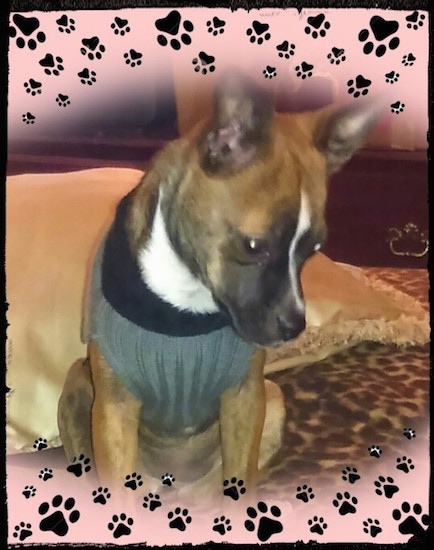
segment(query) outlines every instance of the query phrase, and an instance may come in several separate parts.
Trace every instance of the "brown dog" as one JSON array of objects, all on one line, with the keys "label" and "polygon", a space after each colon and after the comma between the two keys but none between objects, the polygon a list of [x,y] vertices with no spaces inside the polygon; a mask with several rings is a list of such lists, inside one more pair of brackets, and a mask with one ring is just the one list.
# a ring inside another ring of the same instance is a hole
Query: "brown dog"
[{"label": "brown dog", "polygon": [[280,388],[263,379],[264,348],[296,337],[305,328],[305,308],[300,283],[300,271],[305,261],[319,249],[325,237],[324,211],[328,176],[348,160],[356,148],[360,146],[379,115],[378,104],[356,102],[344,108],[330,107],[313,112],[294,114],[275,114],[272,97],[248,80],[229,73],[216,89],[213,114],[185,137],[168,145],[157,157],[151,169],[118,206],[116,216],[96,256],[92,276],[87,325],[88,357],[72,366],[60,400],[58,417],[61,436],[68,458],[82,454],[92,459],[101,483],[116,492],[140,473],[147,490],[156,490],[165,472],[173,474],[179,494],[211,497],[229,487],[232,479],[243,482],[248,495],[254,496],[258,475],[280,446],[285,413]]}]

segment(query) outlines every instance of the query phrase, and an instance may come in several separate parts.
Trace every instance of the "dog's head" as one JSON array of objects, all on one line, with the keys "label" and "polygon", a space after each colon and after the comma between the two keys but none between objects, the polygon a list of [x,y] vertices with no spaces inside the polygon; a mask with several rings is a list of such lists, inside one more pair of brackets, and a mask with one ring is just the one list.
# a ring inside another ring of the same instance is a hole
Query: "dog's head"
[{"label": "dog's head", "polygon": [[213,115],[183,140],[182,152],[176,162],[182,167],[182,185],[173,184],[167,194],[166,208],[179,225],[169,227],[170,238],[191,270],[210,290],[214,299],[231,318],[235,328],[243,338],[261,345],[272,345],[296,337],[305,327],[305,307],[299,273],[307,259],[320,249],[326,234],[324,215],[328,176],[342,166],[362,143],[379,116],[378,104],[356,101],[344,108],[328,107],[317,111],[297,114],[276,114],[271,96],[249,81],[230,74],[216,88]]}]

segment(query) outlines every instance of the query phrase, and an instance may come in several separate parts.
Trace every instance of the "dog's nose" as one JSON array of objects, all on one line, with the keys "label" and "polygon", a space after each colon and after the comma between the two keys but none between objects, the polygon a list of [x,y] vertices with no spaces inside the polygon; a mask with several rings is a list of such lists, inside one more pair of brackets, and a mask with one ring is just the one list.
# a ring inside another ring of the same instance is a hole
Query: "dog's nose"
[{"label": "dog's nose", "polygon": [[306,328],[305,316],[299,316],[292,319],[288,319],[281,315],[277,316],[277,325],[280,332],[281,336],[284,341],[288,341],[296,337]]}]

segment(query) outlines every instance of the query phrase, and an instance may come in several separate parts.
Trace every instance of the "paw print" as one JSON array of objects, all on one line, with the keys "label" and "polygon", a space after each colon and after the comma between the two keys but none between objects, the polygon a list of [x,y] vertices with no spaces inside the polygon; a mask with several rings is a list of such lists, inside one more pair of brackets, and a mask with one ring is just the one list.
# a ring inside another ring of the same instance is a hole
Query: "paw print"
[{"label": "paw print", "polygon": [[54,57],[52,54],[48,53],[44,58],[39,61],[39,63],[44,69],[45,74],[59,76],[60,72],[64,70],[64,66],[62,65],[63,59],[59,56]]},{"label": "paw print", "polygon": [[116,36],[117,35],[124,36],[131,31],[131,29],[127,20],[116,16],[110,26]]},{"label": "paw print", "polygon": [[[36,96],[37,94],[41,94],[42,90],[42,83],[34,80],[35,79],[30,78],[29,81],[24,83],[25,91],[33,96]],[[48,447],[47,446],[46,440],[37,440],[33,446],[33,447],[39,449],[37,450],[42,450],[44,448]],[[41,448],[38,447],[42,447],[42,449]]]},{"label": "paw print", "polygon": [[22,120],[25,124],[30,125],[34,124],[35,123],[36,117],[29,112],[26,113],[22,115]]},{"label": "paw print", "polygon": [[60,17],[60,18],[56,20],[58,27],[59,32],[69,34],[74,31],[75,31],[75,20],[69,17],[65,14]]},{"label": "paw print", "polygon": [[144,497],[143,507],[145,508],[149,508],[151,512],[162,506],[162,503],[158,494],[149,493],[148,496]]},{"label": "paw print", "polygon": [[382,527],[381,529],[380,522],[376,519],[369,518],[365,521],[363,521],[363,531],[368,534],[373,538],[377,537],[376,536],[382,532]]},{"label": "paw print", "polygon": [[46,481],[52,478],[53,478],[53,470],[51,469],[45,468],[41,470],[38,477],[44,481]]},{"label": "paw print", "polygon": [[20,542],[24,541],[25,540],[33,534],[31,530],[32,527],[30,523],[20,522],[19,524],[14,527],[13,537],[18,538]]},{"label": "paw print", "polygon": [[408,457],[404,456],[401,458],[397,458],[397,464],[396,468],[402,471],[407,474],[408,473],[412,470],[414,470],[415,467],[411,458],[406,458]]},{"label": "paw print", "polygon": [[35,496],[36,494],[36,488],[33,486],[25,486],[24,490],[22,492],[26,499],[28,499]]},{"label": "paw print", "polygon": [[71,103],[69,96],[59,93],[57,97],[56,98],[56,103],[61,107],[66,107],[70,105]]},{"label": "paw print", "polygon": [[[281,522],[275,518],[280,517],[281,511],[278,506],[272,505],[269,510],[266,503],[259,501],[256,508],[252,507],[247,507],[247,514],[251,519],[246,520],[244,523],[246,530],[253,532],[256,528],[258,538],[261,542],[265,542],[274,534],[282,532],[283,526]],[[260,512],[261,516],[257,525],[256,526],[254,521],[258,518],[258,512]],[[269,515],[264,515],[269,511],[272,517]]]},{"label": "paw print", "polygon": [[265,23],[262,23],[258,21],[254,20],[251,27],[246,30],[246,35],[250,37],[250,42],[255,44],[255,42],[259,45],[263,44],[264,41],[268,41],[271,37],[271,35],[268,31],[269,29],[269,25]]},{"label": "paw print", "polygon": [[314,516],[314,517],[308,520],[308,524],[312,533],[316,533],[320,535],[323,535],[328,526],[323,517]]},{"label": "paw print", "polygon": [[117,539],[123,536],[131,535],[131,527],[135,521],[131,517],[127,517],[123,512],[119,515],[113,515],[112,520],[107,526],[109,530],[113,532],[113,537]]},{"label": "paw print", "polygon": [[356,513],[356,507],[355,507],[358,502],[357,498],[352,496],[347,492],[342,493],[338,492],[336,495],[336,499],[333,500],[333,504],[338,510],[340,515],[345,515],[351,513]]},{"label": "paw print", "polygon": [[225,517],[226,516],[222,516],[214,519],[213,531],[215,531],[219,533],[219,534],[223,536],[226,532],[229,532],[232,528],[230,520]]},{"label": "paw print", "polygon": [[316,16],[312,16],[307,18],[307,22],[308,24],[305,28],[305,33],[312,36],[312,38],[316,39],[319,37],[325,37],[329,28],[330,30],[330,23],[327,21],[325,21],[325,14],[319,14]]},{"label": "paw print", "polygon": [[111,495],[108,488],[99,487],[99,488],[93,491],[92,490],[93,502],[98,504],[105,505],[107,502],[111,497]]},{"label": "paw print", "polygon": [[124,57],[125,61],[126,64],[131,66],[132,68],[136,66],[140,66],[142,62],[141,59],[143,56],[143,54],[133,49],[130,49],[129,52],[126,52],[123,57]]},{"label": "paw print", "polygon": [[342,62],[345,62],[346,58],[344,49],[340,48],[333,47],[331,51],[327,56],[331,64],[335,64],[338,65]]},{"label": "paw print", "polygon": [[368,94],[369,90],[369,86],[371,85],[372,81],[363,77],[360,73],[355,79],[352,79],[347,82],[348,89],[348,93],[354,96],[354,98],[358,98],[360,95],[364,96]]},{"label": "paw print", "polygon": [[82,39],[82,43],[83,47],[80,50],[81,54],[87,56],[91,60],[97,59],[100,60],[102,59],[102,56],[105,51],[105,46],[101,44],[99,39],[96,35],[90,38],[86,38]]},{"label": "paw print", "polygon": [[[403,502],[400,509],[393,509],[392,516],[396,521],[400,521],[398,529],[401,534],[409,534],[414,535],[421,540],[425,539],[426,531],[421,524],[428,525],[430,520],[429,516],[426,514],[422,514],[422,509],[421,505],[417,503],[412,506],[407,502]],[[420,518],[415,517],[420,515]]]},{"label": "paw print", "polygon": [[38,451],[46,449],[48,447],[47,440],[42,438],[36,439],[33,445],[33,448],[38,450]]},{"label": "paw print", "polygon": [[349,483],[353,484],[360,479],[360,474],[359,476],[358,471],[356,468],[347,466],[346,468],[342,470],[342,479],[345,481],[349,481]]},{"label": "paw print", "polygon": [[368,450],[370,454],[370,456],[377,458],[380,458],[382,452],[381,448],[376,445],[372,445],[372,446],[368,448]]},{"label": "paw print", "polygon": [[[39,527],[41,531],[50,531],[59,536],[64,536],[69,532],[69,523],[76,523],[80,517],[80,512],[74,509],[75,505],[75,499],[71,497],[63,501],[63,497],[60,495],[56,495],[51,502],[51,506],[56,509],[49,516],[50,506],[49,502],[44,502],[39,506],[38,511],[39,515],[46,516],[40,522]],[[63,510],[60,509],[63,503]]]},{"label": "paw print", "polygon": [[214,62],[216,57],[207,54],[203,51],[200,51],[197,58],[196,56],[192,61],[193,66],[194,64],[194,71],[201,74],[205,75],[209,72],[214,72],[215,68]]},{"label": "paw print", "polygon": [[399,491],[399,487],[396,486],[392,477],[385,478],[384,476],[379,476],[378,480],[374,482],[376,488],[375,490],[376,494],[381,496],[383,495],[390,499],[393,495]]},{"label": "paw print", "polygon": [[88,473],[91,469],[90,463],[90,459],[85,457],[82,453],[77,457],[73,457],[70,465],[65,469],[69,472],[73,474],[77,477],[79,477],[84,473]]},{"label": "paw print", "polygon": [[396,102],[390,105],[391,108],[391,112],[395,114],[399,114],[403,112],[405,107],[405,104],[399,101]]},{"label": "paw print", "polygon": [[400,76],[400,74],[394,71],[392,71],[390,72],[385,74],[386,83],[393,84],[397,82]]},{"label": "paw print", "polygon": [[306,62],[302,62],[301,65],[297,65],[295,68],[297,77],[301,77],[303,80],[312,76],[312,70],[314,67],[313,65],[309,64]]},{"label": "paw print", "polygon": [[224,480],[223,485],[224,489],[223,494],[230,497],[235,501],[239,499],[241,495],[245,494],[246,490],[243,480],[239,480],[235,477],[233,477],[229,480]]},{"label": "paw print", "polygon": [[177,529],[181,531],[185,531],[187,527],[187,524],[190,524],[192,520],[191,516],[189,514],[188,509],[182,509],[178,507],[174,510],[169,512],[168,515],[169,523],[169,527],[173,529]]},{"label": "paw print", "polygon": [[303,502],[307,503],[315,497],[314,493],[312,488],[307,486],[308,485],[298,486],[297,489],[296,498],[303,501]]},{"label": "paw print", "polygon": [[422,13],[421,15],[417,10],[413,12],[413,13],[406,17],[407,24],[407,28],[415,30],[417,30],[424,25],[425,15]]},{"label": "paw print", "polygon": [[139,487],[143,485],[142,476],[138,474],[135,471],[131,474],[126,476],[124,486],[133,490],[135,490]]},{"label": "paw print", "polygon": [[83,84],[93,85],[96,81],[96,75],[95,71],[89,71],[89,69],[88,68],[84,68],[81,72],[77,73],[80,79],[80,82]]},{"label": "paw print", "polygon": [[416,60],[416,57],[411,53],[407,54],[405,54],[402,59],[402,64],[405,66],[412,66]]},{"label": "paw print", "polygon": [[222,20],[217,17],[213,17],[213,19],[208,21],[207,22],[206,24],[208,28],[208,32],[213,34],[211,35],[216,36],[219,34],[223,34],[225,29],[224,28],[226,24],[226,22]]},{"label": "paw print", "polygon": [[[45,33],[41,31],[37,32],[35,38],[28,38],[36,32],[40,25],[39,20],[35,17],[26,17],[20,14],[14,14],[12,18],[14,24],[17,28],[11,26],[9,28],[9,36],[12,38],[16,38],[15,42],[18,48],[23,49],[26,45],[31,50],[36,50],[38,43],[44,43],[46,39]],[[18,33],[17,29],[26,37],[24,38],[20,36],[16,39]]]},{"label": "paw print", "polygon": [[278,75],[275,67],[270,67],[272,66],[267,65],[265,69],[263,71],[265,78],[271,79]]},{"label": "paw print", "polygon": [[[154,23],[158,31],[168,34],[174,37],[177,36],[181,25],[181,16],[180,12],[176,10],[173,10],[164,18],[159,19]],[[188,20],[185,20],[182,25],[185,32],[182,33],[179,38],[172,38],[170,41],[170,46],[175,50],[179,50],[181,47],[181,43],[185,45],[190,45],[192,41],[190,34],[194,29],[192,22]],[[169,42],[167,37],[162,34],[157,36],[157,42],[162,46],[166,46]]]},{"label": "paw print", "polygon": [[[390,37],[397,32],[399,25],[398,21],[393,21],[395,20],[388,21],[377,15],[372,17],[369,24],[376,41],[381,42]],[[364,43],[363,52],[368,55],[374,51],[375,44],[370,39],[370,29],[363,29],[358,36],[358,40]],[[375,48],[375,54],[377,57],[381,57],[387,52],[387,47],[391,50],[396,49],[400,43],[400,39],[395,36],[389,40],[388,45],[380,44]]]},{"label": "paw print", "polygon": [[288,59],[295,54],[295,46],[292,42],[291,44],[286,40],[281,44],[275,47],[279,53],[278,52],[278,56],[282,58]]},{"label": "paw print", "polygon": [[175,481],[175,479],[171,474],[167,473],[161,476],[162,482],[163,485],[172,486]]},{"label": "paw print", "polygon": [[403,434],[406,438],[410,440],[416,437],[416,431],[412,428],[404,428],[403,433]]}]

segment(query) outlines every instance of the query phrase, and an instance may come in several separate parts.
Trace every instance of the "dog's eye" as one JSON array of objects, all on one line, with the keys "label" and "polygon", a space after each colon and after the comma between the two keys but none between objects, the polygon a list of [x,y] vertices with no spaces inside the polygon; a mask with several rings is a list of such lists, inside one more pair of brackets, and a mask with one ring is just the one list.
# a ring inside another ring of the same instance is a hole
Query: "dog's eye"
[{"label": "dog's eye", "polygon": [[243,239],[244,248],[253,262],[258,263],[264,263],[270,256],[268,242],[264,239],[249,236],[245,236]]}]

